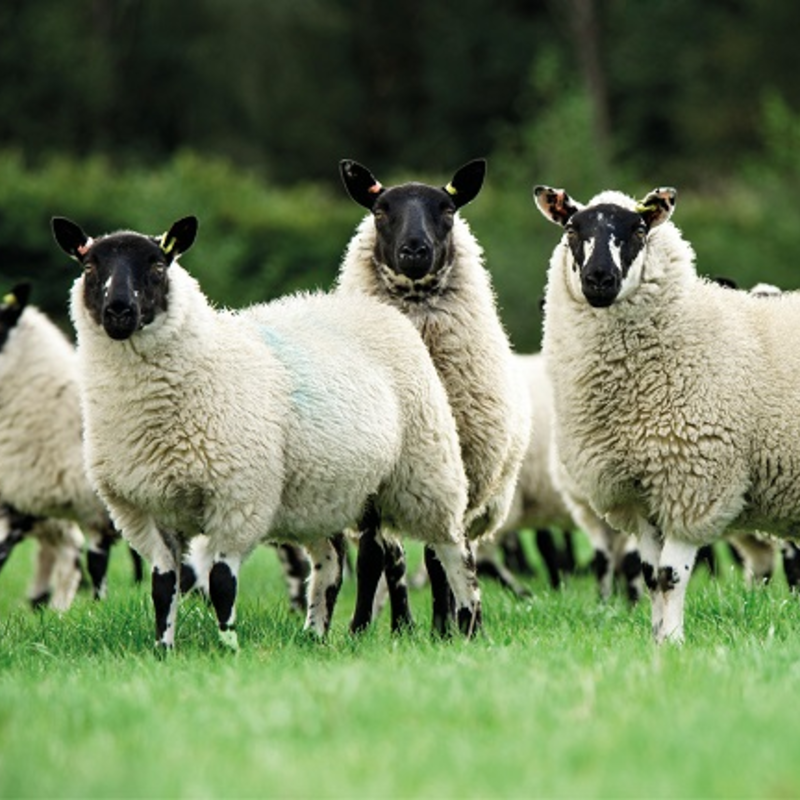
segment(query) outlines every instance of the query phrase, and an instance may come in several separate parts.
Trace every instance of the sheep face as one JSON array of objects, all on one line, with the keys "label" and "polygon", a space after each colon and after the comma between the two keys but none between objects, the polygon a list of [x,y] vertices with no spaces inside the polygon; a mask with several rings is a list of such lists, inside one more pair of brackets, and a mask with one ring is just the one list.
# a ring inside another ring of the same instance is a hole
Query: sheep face
[{"label": "sheep face", "polygon": [[476,160],[463,166],[446,186],[436,187],[420,183],[408,183],[389,188],[384,187],[366,168],[356,162],[347,160],[340,163],[341,176],[349,194],[357,202],[372,212],[376,228],[375,263],[392,290],[402,287],[435,287],[441,274],[453,260],[452,231],[455,212],[478,194],[485,175],[485,160]]},{"label": "sheep face", "polygon": [[54,218],[52,222],[54,236],[60,246],[83,266],[83,301],[92,319],[114,340],[127,340],[137,331],[153,322],[157,315],[166,310],[169,284],[168,267],[180,253],[185,252],[193,243],[197,229],[197,220],[193,217],[187,217],[175,223],[164,236],[155,238],[132,232],[120,232],[93,239],[89,237],[74,223],[63,218]]},{"label": "sheep face", "polygon": [[593,308],[606,308],[631,295],[640,284],[647,248],[647,241],[652,229],[669,219],[674,208],[676,193],[674,189],[657,189],[638,204],[631,203],[629,207],[612,202],[600,202],[585,207],[574,201],[562,190],[539,186],[534,189],[534,200],[544,216],[565,229],[564,245],[569,269],[568,280],[574,297],[584,299]]},{"label": "sheep face", "polygon": [[1,351],[10,333],[16,325],[24,310],[28,302],[30,291],[30,284],[26,283],[22,283],[15,286],[8,294],[4,296],[0,302],[0,349]]}]

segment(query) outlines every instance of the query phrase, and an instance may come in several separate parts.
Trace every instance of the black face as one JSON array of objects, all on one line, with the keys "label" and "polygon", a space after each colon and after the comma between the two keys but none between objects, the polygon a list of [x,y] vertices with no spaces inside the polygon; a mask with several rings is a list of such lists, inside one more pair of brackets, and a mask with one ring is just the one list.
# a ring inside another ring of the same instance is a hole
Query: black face
[{"label": "black face", "polygon": [[168,287],[167,273],[168,259],[155,240],[137,233],[117,233],[98,239],[90,245],[81,261],[84,267],[84,302],[91,316],[98,325],[102,325],[109,337],[116,340],[125,340],[138,330],[152,322],[158,312],[166,310]]},{"label": "black face", "polygon": [[607,307],[613,304],[619,294],[623,281],[645,244],[648,229],[641,215],[613,204],[602,204],[573,213],[565,227],[568,243],[574,259],[574,268],[579,271],[583,293],[590,305],[599,308]]},{"label": "black face", "polygon": [[451,196],[444,190],[427,185],[410,183],[385,190],[377,198],[372,209],[377,230],[376,259],[390,267],[394,272],[415,280],[437,272],[452,260],[452,239],[451,234],[456,206]]}]

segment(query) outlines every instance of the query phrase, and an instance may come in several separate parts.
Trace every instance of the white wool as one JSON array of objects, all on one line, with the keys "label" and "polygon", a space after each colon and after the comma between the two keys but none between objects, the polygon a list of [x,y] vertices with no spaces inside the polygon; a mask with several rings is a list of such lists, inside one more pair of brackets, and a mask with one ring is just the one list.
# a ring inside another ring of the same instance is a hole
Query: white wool
[{"label": "white wool", "polygon": [[[641,286],[608,308],[594,309],[567,291],[570,267],[564,240],[556,246],[549,267],[543,347],[553,385],[556,408],[556,444],[561,459],[579,494],[589,499],[593,508],[615,526],[636,533],[652,523],[667,537],[698,544],[715,539],[729,526],[741,529],[758,527],[784,534],[795,532],[800,513],[800,389],[796,377],[800,368],[800,295],[786,295],[766,301],[710,283],[696,274],[693,251],[672,222],[665,222],[648,235]],[[632,209],[633,199],[603,193],[588,204],[611,200]]]},{"label": "white wool", "polygon": [[[529,436],[530,412],[527,392],[513,366],[511,345],[499,318],[489,274],[484,265],[482,250],[463,218],[456,213],[452,232],[454,257],[444,274],[440,290],[429,293],[419,292],[417,301],[411,303],[389,293],[379,273],[389,275],[388,267],[374,263],[376,232],[373,215],[369,213],[360,224],[346,251],[338,279],[338,293],[366,294],[399,308],[411,321],[422,336],[444,385],[456,420],[464,465],[469,482],[468,533],[473,538],[496,532],[507,515]],[[394,275],[397,282],[408,280]]]},{"label": "white wool", "polygon": [[82,278],[73,287],[71,310],[78,335],[86,426],[86,454],[91,476],[124,534],[146,551],[160,548],[156,527],[190,536],[207,532],[212,550],[245,553],[265,538],[309,544],[357,522],[367,497],[374,492],[389,523],[433,543],[459,540],[466,490],[454,423],[444,391],[418,334],[401,314],[369,299],[316,294],[297,295],[239,312],[213,310],[194,279],[174,262],[169,268],[168,310],[126,341],[112,341],[90,317],[82,301]]}]

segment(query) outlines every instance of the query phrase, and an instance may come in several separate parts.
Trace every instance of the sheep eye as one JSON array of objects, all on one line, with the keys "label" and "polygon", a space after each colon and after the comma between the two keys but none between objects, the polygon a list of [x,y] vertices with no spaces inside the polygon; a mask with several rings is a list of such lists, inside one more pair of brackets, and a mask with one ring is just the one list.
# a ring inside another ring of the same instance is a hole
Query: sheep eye
[{"label": "sheep eye", "polygon": [[647,231],[646,226],[640,225],[634,230],[634,236],[638,239],[643,241],[646,237]]},{"label": "sheep eye", "polygon": [[376,223],[380,223],[384,222],[387,218],[386,212],[381,209],[376,209],[372,212]]}]

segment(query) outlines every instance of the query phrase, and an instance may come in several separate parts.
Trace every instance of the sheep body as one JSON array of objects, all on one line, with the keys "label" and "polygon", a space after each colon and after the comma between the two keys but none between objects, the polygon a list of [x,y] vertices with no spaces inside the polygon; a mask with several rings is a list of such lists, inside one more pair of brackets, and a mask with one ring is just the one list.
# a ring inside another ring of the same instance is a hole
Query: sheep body
[{"label": "sheep body", "polygon": [[570,491],[569,482],[558,459],[554,441],[555,410],[552,389],[544,355],[540,353],[514,355],[514,363],[528,390],[532,412],[529,442],[520,472],[511,509],[498,537],[509,531],[522,528],[538,530],[555,527],[568,532],[578,527],[588,536],[595,553],[594,563],[602,599],[609,599],[615,572],[622,572],[627,581],[628,595],[634,600],[638,598],[639,591],[634,538],[617,532],[594,513],[587,501]]},{"label": "sheep body", "polygon": [[[604,192],[582,208],[558,190],[538,188],[536,200],[550,218],[567,225],[568,233],[554,250],[548,273],[543,346],[553,384],[556,404],[556,444],[560,458],[580,494],[613,526],[640,535],[646,580],[654,593],[653,622],[656,640],[683,638],[683,594],[697,546],[717,539],[726,529],[762,529],[784,535],[795,534],[800,507],[800,454],[795,444],[800,433],[800,390],[796,378],[800,364],[799,295],[784,295],[766,302],[745,293],[732,292],[696,275],[693,250],[668,219],[675,198],[672,189],[655,192],[639,204],[619,192]],[[631,239],[619,238],[610,250],[601,252],[599,225],[611,227],[619,217],[628,227]],[[584,239],[577,220],[595,224],[594,240]],[[608,277],[613,260],[622,277],[614,285]]]},{"label": "sheep body", "polygon": [[[469,582],[468,554],[461,540],[466,491],[455,425],[440,381],[416,331],[399,313],[370,299],[317,294],[297,295],[237,312],[213,309],[193,278],[174,260],[162,269],[165,302],[151,314],[152,320],[114,339],[106,315],[99,325],[82,276],[73,284],[71,306],[82,365],[87,461],[90,475],[125,537],[153,562],[158,642],[171,647],[174,637],[176,560],[188,539],[204,533],[214,562],[208,583],[223,640],[234,645],[236,575],[242,559],[262,540],[287,541],[305,545],[314,561],[306,626],[322,636],[327,630],[341,577],[341,549],[328,538],[358,521],[370,497],[388,525],[412,532],[439,548],[445,561],[458,574],[459,604],[470,604],[470,615],[479,609],[477,588]],[[85,256],[112,270],[110,284],[129,267],[116,261],[117,241],[129,243],[133,261],[144,260],[155,245],[143,235],[125,232],[98,239]],[[61,235],[68,251],[81,252],[68,244],[75,232]]]},{"label": "sheep body", "polygon": [[[31,524],[34,535],[52,551],[58,549],[59,531],[65,552],[55,558],[42,554],[32,600],[45,595],[47,582],[45,565],[71,564],[76,575],[80,577],[79,565],[74,560],[77,536],[69,522],[78,522],[89,541],[90,571],[97,597],[104,594],[108,550],[115,535],[107,511],[91,486],[84,470],[77,356],[73,346],[57,326],[35,306],[27,305],[27,288],[23,301],[10,294],[2,312],[7,316],[13,312],[12,323],[2,331],[6,336],[0,355],[0,498],[16,512],[38,519]],[[74,596],[74,590],[61,589],[56,592],[56,602],[63,611]]]}]

